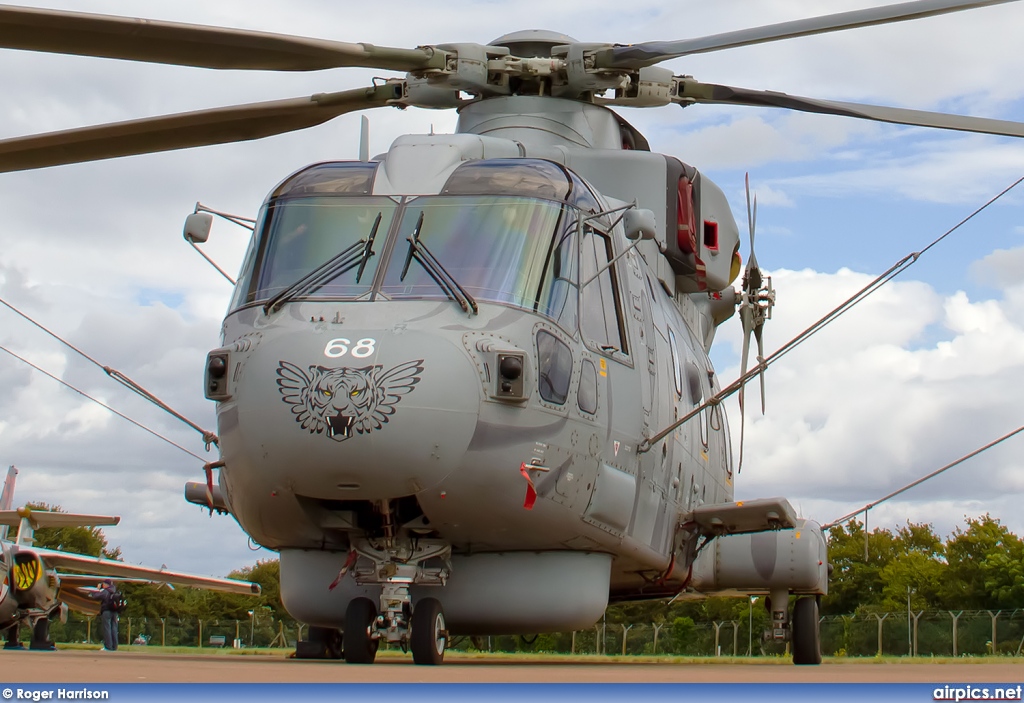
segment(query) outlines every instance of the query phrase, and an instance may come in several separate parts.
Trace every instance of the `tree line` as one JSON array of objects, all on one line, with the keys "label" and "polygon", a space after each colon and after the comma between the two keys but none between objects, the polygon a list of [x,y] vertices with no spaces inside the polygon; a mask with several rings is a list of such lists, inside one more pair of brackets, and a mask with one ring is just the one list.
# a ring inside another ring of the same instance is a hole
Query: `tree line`
[{"label": "tree line", "polygon": [[[987,513],[977,518],[968,518],[945,540],[928,524],[909,522],[894,530],[877,527],[867,533],[863,523],[854,520],[827,530],[831,575],[828,595],[822,599],[821,613],[825,616],[897,612],[911,610],[1012,610],[1024,607],[1024,541]],[[263,590],[258,597],[213,592],[181,587],[175,589],[147,584],[124,584],[122,588],[129,602],[126,616],[136,618],[172,618],[217,621],[247,620],[256,608],[293,630],[296,624],[280,602],[280,567],[278,559],[267,559],[231,572],[228,577],[257,582]],[[603,621],[608,625],[647,623],[666,626],[666,635],[682,640],[695,623],[752,620],[767,626],[768,614],[762,605],[735,598],[709,598],[700,600],[644,601],[610,605]],[[120,548],[110,548],[101,528],[66,527],[36,530],[37,546],[120,559]],[[30,507],[49,509],[44,504]]]}]

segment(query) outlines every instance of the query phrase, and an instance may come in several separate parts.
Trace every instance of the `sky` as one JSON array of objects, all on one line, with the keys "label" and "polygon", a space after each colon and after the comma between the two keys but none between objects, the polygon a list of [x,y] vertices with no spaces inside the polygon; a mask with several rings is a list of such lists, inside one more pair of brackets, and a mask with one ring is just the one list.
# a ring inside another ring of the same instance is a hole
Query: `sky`
[{"label": "sky", "polygon": [[[826,524],[1023,425],[1019,390],[1024,354],[1024,194],[1021,185],[929,251],[895,281],[769,369],[764,417],[752,390],[737,498],[787,496],[803,515]],[[0,175],[0,295],[104,364],[119,369],[204,427],[215,429],[214,406],[201,394],[205,353],[216,345],[231,286],[181,239],[181,225],[198,201],[217,210],[253,217],[264,197],[283,177],[311,162],[358,157],[359,115],[352,114],[313,129],[257,141]],[[740,223],[745,223],[743,181],[747,172],[758,199],[757,259],[777,288],[778,302],[764,335],[769,354],[908,253],[919,251],[1024,174],[1024,141],[757,108],[671,107],[621,111],[660,150],[692,164],[725,189]],[[207,514],[181,498],[184,481],[203,479],[199,460],[153,437],[5,354],[0,354],[0,464],[20,467],[16,502],[41,501],[75,511],[122,515],[121,525],[104,531],[128,561],[220,576],[275,554],[253,546],[232,518]],[[817,97],[1024,121],[1019,29],[1024,23],[1024,2],[945,16],[681,58],[664,65],[698,80]],[[20,4],[261,30],[398,47],[463,41],[485,43],[513,30],[542,28],[566,33],[581,41],[630,43],[694,37],[821,14],[826,3],[805,0],[547,3],[452,0],[441,11],[403,0],[388,2],[371,12],[356,3],[175,0],[81,0],[48,5],[24,0]],[[364,86],[384,71],[353,69],[294,74],[217,71],[0,50],[0,138],[231,104],[297,97]],[[941,536],[986,512],[1024,535],[1023,434],[872,511],[869,525],[893,528],[911,521],[931,523]],[[104,373],[1,307],[0,343],[203,457],[200,435],[107,378]],[[400,134],[454,131],[454,112],[387,109],[370,112],[370,153],[383,153]],[[233,275],[238,270],[249,232],[218,220],[205,251]],[[735,317],[720,328],[712,355],[724,386],[738,376],[739,322]],[[886,4],[867,0],[830,0],[829,12]],[[740,434],[734,399],[731,413],[734,445]]]}]

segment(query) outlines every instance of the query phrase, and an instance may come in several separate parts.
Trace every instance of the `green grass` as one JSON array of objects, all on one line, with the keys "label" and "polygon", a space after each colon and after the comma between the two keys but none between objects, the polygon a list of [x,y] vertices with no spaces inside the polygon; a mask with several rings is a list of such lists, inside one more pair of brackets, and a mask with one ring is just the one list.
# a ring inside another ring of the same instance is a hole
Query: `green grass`
[{"label": "green grass", "polygon": [[[498,659],[507,660],[538,661],[547,664],[601,664],[612,663],[733,666],[740,665],[775,666],[780,665],[791,666],[791,658],[784,656],[743,657],[705,657],[666,655],[611,655],[516,652],[511,653],[450,650],[444,655],[447,662],[484,662]],[[157,655],[184,655],[220,657],[242,656],[287,659],[295,648],[217,648],[207,647],[120,645],[118,651],[135,652]],[[1002,662],[1011,659],[1024,663],[1024,659],[1001,656],[937,657],[923,657],[878,656],[872,657],[823,657],[823,664],[834,665],[873,663],[880,665],[905,664],[921,664],[967,665]],[[396,649],[378,651],[378,659],[412,659],[410,655]],[[58,644],[59,650],[99,651],[100,647],[94,644]]]}]

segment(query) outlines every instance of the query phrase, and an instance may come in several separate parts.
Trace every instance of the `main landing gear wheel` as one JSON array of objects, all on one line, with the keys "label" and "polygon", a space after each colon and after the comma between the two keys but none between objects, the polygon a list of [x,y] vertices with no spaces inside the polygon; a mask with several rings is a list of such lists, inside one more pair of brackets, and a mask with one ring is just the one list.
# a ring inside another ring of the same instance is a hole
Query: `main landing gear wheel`
[{"label": "main landing gear wheel", "polygon": [[32,626],[32,635],[29,648],[33,650],[53,651],[56,650],[54,643],[50,640],[49,635],[50,624],[48,618],[41,618]]},{"label": "main landing gear wheel", "polygon": [[349,604],[346,610],[343,637],[343,647],[344,657],[347,663],[360,664],[373,664],[378,647],[378,641],[370,637],[370,628],[377,616],[377,606],[373,601],[367,598],[354,598]]},{"label": "main landing gear wheel", "polygon": [[797,665],[819,665],[822,660],[820,645],[819,610],[816,597],[804,597],[796,600],[791,620],[792,632],[793,662]]},{"label": "main landing gear wheel", "polygon": [[411,631],[411,648],[415,665],[440,665],[443,661],[448,638],[444,616],[440,602],[434,598],[424,598],[416,603],[412,616]]}]

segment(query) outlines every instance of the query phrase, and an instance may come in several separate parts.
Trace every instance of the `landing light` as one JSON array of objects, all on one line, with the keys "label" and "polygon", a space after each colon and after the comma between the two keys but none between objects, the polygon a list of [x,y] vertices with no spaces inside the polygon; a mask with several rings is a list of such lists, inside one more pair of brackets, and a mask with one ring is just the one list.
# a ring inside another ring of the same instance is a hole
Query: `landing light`
[{"label": "landing light", "polygon": [[207,399],[219,401],[223,401],[231,398],[228,389],[227,376],[229,365],[229,352],[223,348],[209,353],[207,363],[205,377],[205,394]]},{"label": "landing light", "polygon": [[215,379],[223,378],[226,372],[227,368],[226,362],[224,358],[219,356],[209,358],[208,370],[211,377]]},{"label": "landing light", "polygon": [[519,400],[525,397],[524,377],[525,356],[521,353],[498,353],[497,364],[499,377],[497,381],[497,397]]}]

